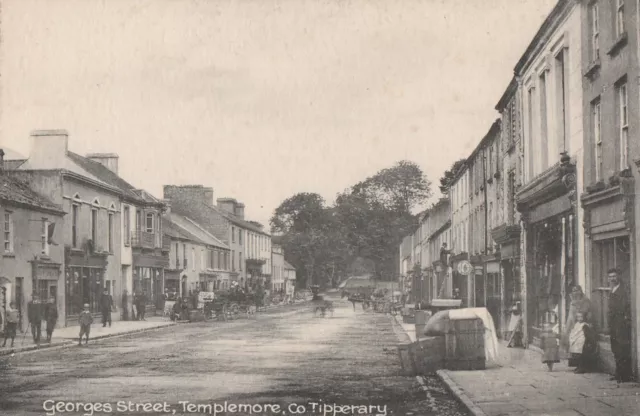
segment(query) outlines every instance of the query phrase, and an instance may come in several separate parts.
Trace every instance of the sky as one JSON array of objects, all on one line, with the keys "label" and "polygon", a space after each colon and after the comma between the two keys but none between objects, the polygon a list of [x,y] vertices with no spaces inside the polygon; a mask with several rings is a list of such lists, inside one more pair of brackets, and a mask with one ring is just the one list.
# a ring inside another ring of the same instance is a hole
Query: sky
[{"label": "sky", "polygon": [[432,183],[437,198],[439,179],[455,160],[468,156],[498,116],[494,108],[509,82],[515,65],[556,0],[26,0],[2,0],[2,42],[0,56],[0,145],[28,156],[30,133],[34,129],[67,129],[70,149],[76,153],[113,152],[119,155],[121,177],[161,198],[163,184],[202,184],[214,188],[214,198],[232,197],[246,204],[245,217],[267,224],[277,205],[297,192],[317,192],[331,204],[338,192],[405,158],[418,163]]}]

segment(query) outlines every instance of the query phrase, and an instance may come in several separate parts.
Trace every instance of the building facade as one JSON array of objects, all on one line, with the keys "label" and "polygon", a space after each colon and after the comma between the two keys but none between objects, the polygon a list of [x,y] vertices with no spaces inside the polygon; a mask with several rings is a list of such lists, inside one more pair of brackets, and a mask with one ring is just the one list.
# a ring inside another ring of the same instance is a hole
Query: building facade
[{"label": "building facade", "polygon": [[284,264],[285,272],[285,294],[290,297],[294,296],[297,278],[296,270],[290,263],[285,260]]},{"label": "building facade", "polygon": [[522,300],[521,294],[522,286],[520,267],[520,215],[516,209],[515,196],[522,183],[524,152],[521,136],[521,102],[519,101],[518,82],[514,77],[495,108],[501,114],[501,142],[499,158],[502,160],[501,165],[503,179],[499,185],[502,191],[502,196],[498,203],[501,214],[491,226],[491,235],[499,253],[500,263],[500,286],[501,292],[499,318],[493,321],[499,326],[503,336],[507,328],[510,315],[510,309]]},{"label": "building facade", "polygon": [[638,365],[640,290],[637,279],[637,240],[635,195],[639,195],[637,162],[640,157],[639,120],[639,93],[637,78],[639,74],[638,2],[622,2],[622,8],[617,8],[618,4],[600,0],[582,3],[582,43],[583,101],[584,157],[581,205],[584,209],[585,257],[585,293],[589,294],[595,307],[595,323],[599,334],[601,363],[604,369],[612,373],[615,367],[609,336],[609,325],[607,317],[609,290],[606,271],[614,267],[620,270],[624,286],[628,288],[631,296],[634,346],[633,360],[636,374],[640,371]]},{"label": "building facade", "polygon": [[455,175],[454,179],[450,185],[449,192],[449,198],[451,202],[451,229],[452,245],[450,248],[451,252],[452,282],[452,290],[459,293],[465,307],[472,304],[473,295],[471,283],[473,275],[471,270],[468,270],[463,267],[470,259],[469,251],[470,249],[469,244],[470,222],[472,220],[470,216],[470,203],[469,198],[471,185],[469,169],[466,162]]},{"label": "building facade", "polygon": [[[190,218],[199,224],[208,232],[226,244],[230,249],[230,267],[231,279],[247,288],[259,285],[268,285],[271,271],[271,239],[268,233],[264,232],[261,227],[244,219],[244,205],[231,198],[219,198],[214,205],[213,189],[199,185],[164,185],[164,199],[171,202],[173,212]],[[245,242],[249,233],[254,236],[253,241],[261,246],[253,251],[249,250],[249,258],[246,257]],[[265,267],[269,268],[268,274],[264,273]]]},{"label": "building facade", "polygon": [[583,256],[582,210],[576,202],[578,190],[582,188],[582,175],[576,175],[583,167],[582,82],[581,9],[575,0],[560,0],[544,22],[515,68],[523,103],[524,183],[516,195],[517,209],[521,213],[524,266],[523,299],[526,341],[539,345],[541,328],[547,323],[558,323],[563,331],[569,305],[569,289],[576,284],[584,285]]},{"label": "building facade", "polygon": [[55,204],[41,194],[35,192],[24,182],[18,179],[13,173],[4,170],[4,153],[0,148],[0,214],[2,219],[3,241],[2,256],[0,256],[0,315],[2,322],[0,329],[4,331],[6,323],[6,310],[10,302],[14,302],[19,313],[19,326],[23,332],[28,327],[27,304],[35,293],[43,302],[52,297],[56,302],[60,319],[57,325],[64,325],[65,315],[64,248],[62,241],[64,229],[64,217],[65,213],[60,205]]},{"label": "building facade", "polygon": [[231,285],[230,266],[230,248],[224,243],[209,233],[201,226],[191,219],[172,212],[168,204],[167,212],[163,218],[165,232],[170,238],[169,265],[165,271],[165,287],[171,293],[175,293],[181,297],[187,297],[197,291],[213,291],[229,289]]},{"label": "building facade", "polygon": [[441,256],[441,249],[446,242],[448,248],[452,246],[451,231],[451,211],[450,200],[444,196],[428,210],[428,215],[425,229],[426,237],[423,241],[427,248],[426,252],[427,262],[431,271],[431,291],[432,295],[431,299],[436,298],[451,298],[452,294],[452,280],[451,269],[448,255],[446,256]]},{"label": "building facade", "polygon": [[285,267],[284,252],[282,246],[276,244],[272,244],[272,259],[271,288],[272,292],[276,293],[282,290],[284,293],[285,285]]}]

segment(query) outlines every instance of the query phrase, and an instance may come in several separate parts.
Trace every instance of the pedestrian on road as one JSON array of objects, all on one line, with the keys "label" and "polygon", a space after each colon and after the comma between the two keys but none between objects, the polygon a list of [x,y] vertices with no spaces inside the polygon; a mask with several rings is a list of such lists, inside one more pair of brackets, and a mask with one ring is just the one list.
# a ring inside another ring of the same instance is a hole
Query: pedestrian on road
[{"label": "pedestrian on road", "polygon": [[9,307],[6,311],[5,317],[6,319],[5,333],[3,347],[5,347],[8,338],[11,338],[11,347],[14,347],[14,342],[16,335],[19,318],[18,310],[16,308],[14,302],[10,302]]},{"label": "pedestrian on road", "polygon": [[34,343],[39,345],[41,336],[41,325],[43,317],[43,306],[41,303],[38,295],[34,294],[31,301],[27,304],[27,310],[28,320],[30,325]]},{"label": "pedestrian on road", "polygon": [[616,366],[615,375],[610,379],[615,380],[619,383],[624,382],[629,382],[633,380],[632,372],[631,349],[631,313],[630,302],[628,296],[628,289],[621,284],[620,273],[617,268],[608,269],[608,280],[612,289],[609,298],[608,320],[610,328],[611,349],[614,355]]},{"label": "pedestrian on road", "polygon": [[138,309],[138,320],[146,321],[145,317],[146,307],[147,301],[146,292],[143,291],[138,298],[137,311]]},{"label": "pedestrian on road", "polygon": [[354,313],[356,310],[356,299],[354,295],[349,295],[348,299],[352,304]]},{"label": "pedestrian on road", "polygon": [[122,294],[122,320],[127,322],[128,318],[128,293],[126,289],[125,289]]},{"label": "pedestrian on road", "polygon": [[[543,330],[540,336],[541,338],[543,353],[542,358],[542,362],[546,364],[548,368],[548,371],[553,371],[553,365],[559,362],[559,349],[558,326],[556,322],[546,322],[543,326]],[[548,315],[555,315],[552,311]]]},{"label": "pedestrian on road", "polygon": [[112,323],[111,313],[113,305],[113,299],[109,292],[105,287],[100,301],[100,305],[102,317],[102,321],[103,327],[107,327],[106,326],[108,322],[110,328]]},{"label": "pedestrian on road", "polygon": [[44,307],[44,317],[46,324],[47,342],[51,344],[52,335],[58,319],[58,313],[57,306],[55,302],[55,298],[50,297],[47,304]]},{"label": "pedestrian on road", "polygon": [[132,302],[133,314],[132,318],[134,321],[139,319],[140,316],[138,307],[140,294],[139,292],[134,292]]},{"label": "pedestrian on road", "polygon": [[85,345],[88,345],[88,342],[90,334],[91,325],[93,322],[93,317],[89,309],[89,304],[84,304],[84,308],[79,317],[80,329],[79,337],[79,341],[78,345],[81,346],[82,344],[82,337],[84,336],[86,337],[85,341]]}]

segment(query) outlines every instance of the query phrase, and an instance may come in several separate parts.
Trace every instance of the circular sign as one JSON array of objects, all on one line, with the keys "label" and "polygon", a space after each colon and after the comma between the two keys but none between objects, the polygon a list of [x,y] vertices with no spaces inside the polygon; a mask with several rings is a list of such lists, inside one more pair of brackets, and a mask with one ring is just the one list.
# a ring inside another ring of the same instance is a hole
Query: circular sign
[{"label": "circular sign", "polygon": [[457,270],[459,274],[465,275],[469,275],[473,269],[473,268],[469,261],[465,260],[462,261],[457,264]]}]

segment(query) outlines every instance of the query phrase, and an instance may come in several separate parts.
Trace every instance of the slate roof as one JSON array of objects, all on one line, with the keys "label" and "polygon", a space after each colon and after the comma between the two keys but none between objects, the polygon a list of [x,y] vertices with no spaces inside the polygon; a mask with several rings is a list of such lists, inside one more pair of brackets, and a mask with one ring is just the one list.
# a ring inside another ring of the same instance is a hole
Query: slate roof
[{"label": "slate roof", "polygon": [[16,160],[5,160],[4,163],[4,169],[9,170],[15,170],[17,169],[26,162],[26,159],[18,159]]},{"label": "slate roof", "polygon": [[67,155],[69,159],[82,168],[102,181],[123,191],[124,196],[139,202],[150,202],[145,199],[134,186],[130,184],[118,175],[99,163],[70,151],[68,151]]},{"label": "slate roof", "polygon": [[3,171],[0,175],[0,200],[11,202],[50,212],[55,212],[63,215],[64,213],[61,207],[52,202],[45,197],[34,191],[25,183],[11,176],[11,174]]},{"label": "slate roof", "polygon": [[243,220],[236,216],[216,206],[207,204],[201,201],[193,201],[187,206],[174,202],[172,203],[176,210],[179,210],[191,216],[197,216],[198,212],[200,215],[207,216],[201,210],[211,210],[208,212],[213,212],[218,214],[225,218],[234,224],[257,233],[269,236],[269,234],[263,230],[247,221]]},{"label": "slate roof", "polygon": [[163,216],[163,227],[166,223],[167,227],[164,231],[169,230],[168,234],[173,237],[187,239],[198,243],[204,245],[222,248],[229,249],[229,246],[212,235],[194,221],[187,217],[171,212]]}]

